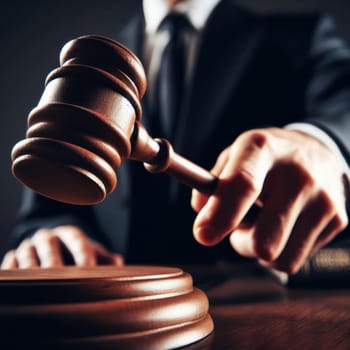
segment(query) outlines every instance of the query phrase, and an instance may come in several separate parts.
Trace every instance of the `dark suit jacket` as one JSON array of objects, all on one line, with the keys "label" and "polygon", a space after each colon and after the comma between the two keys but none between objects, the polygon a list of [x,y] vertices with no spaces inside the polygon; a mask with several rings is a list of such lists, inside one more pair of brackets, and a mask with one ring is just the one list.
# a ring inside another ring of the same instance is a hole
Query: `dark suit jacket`
[{"label": "dark suit jacket", "polygon": [[[332,136],[347,157],[350,149],[350,50],[336,34],[334,24],[330,18],[316,15],[256,15],[238,7],[233,0],[223,0],[210,17],[202,38],[192,84],[186,95],[178,130],[172,142],[175,150],[206,168],[210,168],[220,152],[234,140],[236,136],[247,129],[269,126],[281,127],[294,121],[305,121],[316,124]],[[26,190],[15,235],[21,237],[31,234],[37,227],[71,223],[82,226],[92,238],[125,255],[128,262],[159,263],[210,261],[214,259],[235,256],[226,241],[214,248],[201,247],[192,237],[192,225],[194,214],[190,207],[190,189],[163,175],[149,175],[140,164],[129,161],[122,165],[118,172],[118,189],[99,205],[91,207],[72,206],[50,201]],[[139,17],[129,25],[118,39],[128,46],[142,59],[143,20]],[[145,97],[143,121],[153,136],[161,136],[158,124],[148,112],[147,101]]]}]

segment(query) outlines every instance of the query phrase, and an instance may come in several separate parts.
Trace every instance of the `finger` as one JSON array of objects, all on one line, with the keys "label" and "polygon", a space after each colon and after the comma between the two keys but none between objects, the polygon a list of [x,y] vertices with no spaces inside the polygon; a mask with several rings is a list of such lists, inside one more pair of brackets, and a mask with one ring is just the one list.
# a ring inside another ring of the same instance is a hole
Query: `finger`
[{"label": "finger", "polygon": [[64,265],[63,261],[61,245],[60,246],[59,238],[55,235],[53,230],[45,229],[41,229],[35,233],[32,239],[33,245],[35,246],[36,252],[40,262],[40,266],[44,268],[48,268],[59,267]]},{"label": "finger", "polygon": [[339,232],[341,232],[347,225],[347,220],[344,221],[339,215],[335,215],[334,217],[329,223],[319,236],[312,249],[310,255],[314,255],[317,251],[333,240]]},{"label": "finger", "polygon": [[295,225],[285,248],[280,255],[275,261],[271,262],[270,266],[278,270],[284,271],[290,274],[296,273],[301,267],[309,256],[316,241],[319,236],[325,229],[334,216],[334,209],[332,204],[324,194],[320,194],[312,202],[308,204],[299,217]]},{"label": "finger", "polygon": [[218,185],[214,194],[210,196],[207,202],[198,214],[193,227],[194,235],[198,242],[204,245],[213,245],[219,242],[232,231],[238,227],[249,210],[257,200],[260,195],[266,175],[270,168],[273,161],[273,157],[270,151],[267,138],[263,132],[257,131],[248,133],[231,146],[228,159],[219,177]]},{"label": "finger", "polygon": [[[208,199],[208,196],[201,193],[197,190],[193,189],[192,191],[191,204],[192,208],[197,212],[205,205]],[[227,162],[229,151],[228,149],[225,149],[219,156],[214,166],[211,170],[211,173],[216,176],[219,176]]]},{"label": "finger", "polygon": [[54,229],[55,233],[61,240],[71,254],[76,265],[81,266],[96,266],[97,262],[96,253],[90,241],[83,231],[77,227],[73,226],[59,226]]},{"label": "finger", "polygon": [[191,200],[191,206],[194,211],[199,212],[207,202],[209,197],[207,195],[203,194],[197,190],[196,189],[192,189]]},{"label": "finger", "polygon": [[8,269],[17,269],[18,267],[17,259],[16,258],[16,254],[15,250],[11,250],[7,252],[3,258],[1,265],[1,269],[7,270]]},{"label": "finger", "polygon": [[260,211],[255,224],[255,231],[252,237],[253,241],[251,245],[253,250],[252,254],[261,259],[268,261],[276,260],[286,245],[295,224],[310,197],[313,196],[315,191],[313,183],[307,175],[298,168],[284,164],[277,164],[271,171],[267,177],[264,185],[263,198],[264,204]]},{"label": "finger", "polygon": [[111,259],[112,257],[112,264],[120,267],[123,266],[124,266],[124,259],[122,255],[118,254],[112,254]]},{"label": "finger", "polygon": [[106,248],[99,244],[94,244],[95,250],[97,254],[97,264],[100,265],[110,265],[123,266],[124,264],[124,260],[122,256],[122,255],[109,252]]},{"label": "finger", "polygon": [[37,267],[39,266],[39,263],[35,248],[31,240],[27,239],[23,241],[22,242],[16,250],[16,258],[19,268],[23,269]]},{"label": "finger", "polygon": [[252,258],[257,258],[254,245],[254,226],[242,226],[238,227],[235,231],[231,233],[229,237],[230,243],[232,247],[236,252],[242,256]]}]

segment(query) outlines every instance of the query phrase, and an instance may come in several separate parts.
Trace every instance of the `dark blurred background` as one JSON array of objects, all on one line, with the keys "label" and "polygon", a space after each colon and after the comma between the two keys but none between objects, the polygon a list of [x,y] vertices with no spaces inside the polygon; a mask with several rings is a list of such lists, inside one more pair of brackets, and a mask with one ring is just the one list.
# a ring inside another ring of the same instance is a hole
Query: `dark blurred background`
[{"label": "dark blurred background", "polygon": [[[0,121],[1,144],[0,151],[0,182],[1,186],[0,207],[0,256],[3,252],[7,238],[13,224],[20,201],[21,191],[21,185],[12,177],[10,154],[13,145],[25,135],[27,114],[37,103],[43,90],[45,78],[49,72],[58,65],[58,56],[60,49],[66,41],[78,36],[88,34],[98,34],[113,37],[129,18],[142,7],[141,0],[74,0],[44,1],[40,0],[28,2],[13,0],[2,4],[0,13],[1,45],[0,63],[2,88],[0,98],[2,114]],[[337,20],[339,31],[350,44],[350,0],[243,0],[238,1],[260,12],[310,12],[319,11],[331,13]]]}]

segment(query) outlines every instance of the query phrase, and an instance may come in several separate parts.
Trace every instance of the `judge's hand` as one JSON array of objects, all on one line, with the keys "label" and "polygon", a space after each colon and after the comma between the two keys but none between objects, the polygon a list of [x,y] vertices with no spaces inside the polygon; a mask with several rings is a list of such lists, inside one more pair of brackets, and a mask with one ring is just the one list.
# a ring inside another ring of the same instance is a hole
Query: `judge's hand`
[{"label": "judge's hand", "polygon": [[68,264],[82,266],[93,266],[101,264],[108,265],[123,265],[123,259],[121,255],[111,253],[101,245],[90,240],[81,229],[75,226],[59,226],[53,229],[40,229],[31,237],[21,242],[17,249],[7,252],[4,257],[1,265],[1,269],[31,268],[40,266],[44,268],[59,267]]},{"label": "judge's hand", "polygon": [[[295,273],[309,256],[331,240],[346,227],[348,222],[344,181],[345,175],[345,168],[340,159],[323,144],[314,138],[301,132],[284,129],[271,128],[248,131],[239,136],[235,142],[221,153],[212,171],[220,179],[215,193],[208,198],[194,190],[192,194],[192,207],[198,212],[193,229],[196,240],[202,244],[209,246],[214,245],[229,236],[232,247],[241,255],[259,259],[262,264],[290,273]],[[249,210],[256,202],[261,207],[255,221],[246,225],[243,219]]]}]

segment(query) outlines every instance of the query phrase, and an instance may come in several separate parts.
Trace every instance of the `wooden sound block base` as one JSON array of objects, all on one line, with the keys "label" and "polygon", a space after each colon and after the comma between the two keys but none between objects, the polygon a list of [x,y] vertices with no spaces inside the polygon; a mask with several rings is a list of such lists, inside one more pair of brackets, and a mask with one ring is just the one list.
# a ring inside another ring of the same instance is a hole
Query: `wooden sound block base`
[{"label": "wooden sound block base", "polygon": [[45,346],[56,349],[145,349],[154,350],[179,348],[200,340],[213,332],[213,323],[208,311],[208,299],[202,291],[193,287],[191,275],[177,268],[150,266],[128,266],[122,267],[100,266],[90,268],[66,267],[55,269],[37,269],[0,271],[0,331],[2,335],[0,342],[15,345],[28,345]]}]

